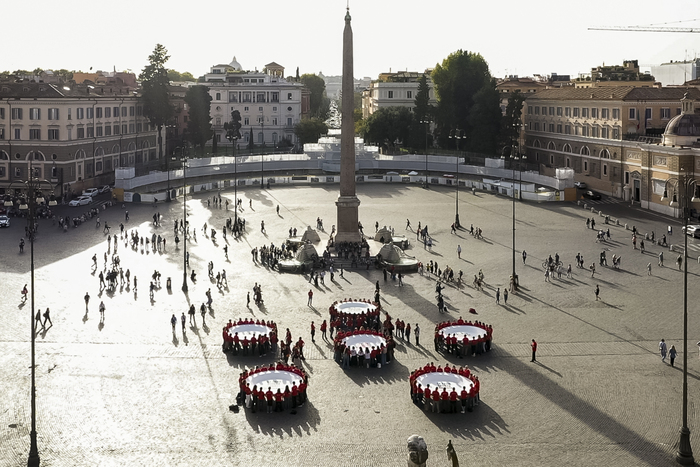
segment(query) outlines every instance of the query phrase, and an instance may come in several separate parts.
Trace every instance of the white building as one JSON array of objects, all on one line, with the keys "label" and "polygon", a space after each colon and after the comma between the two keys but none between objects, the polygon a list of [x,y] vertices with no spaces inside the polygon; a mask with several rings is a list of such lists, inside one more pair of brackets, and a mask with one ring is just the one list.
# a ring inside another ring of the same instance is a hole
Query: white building
[{"label": "white building", "polygon": [[383,73],[379,75],[379,79],[371,82],[368,88],[363,91],[362,105],[363,119],[368,117],[382,107],[389,107],[393,106],[408,107],[411,111],[415,105],[415,100],[419,85],[420,78],[424,75],[426,75],[429,88],[429,103],[434,106],[438,104],[435,95],[434,86],[428,70],[424,73],[413,72]]},{"label": "white building", "polygon": [[118,167],[134,167],[139,171],[159,167],[156,132],[143,115],[140,97],[130,87],[89,85],[61,85],[32,82],[18,83],[0,83],[0,190],[28,178],[30,165],[36,177],[50,180],[54,185],[56,195],[112,183],[114,182],[114,170]]},{"label": "white building", "polygon": [[309,93],[301,83],[287,81],[284,77],[284,68],[274,62],[267,64],[262,71],[244,71],[234,56],[232,63],[213,66],[208,74],[204,75],[205,83],[209,88],[209,93],[212,98],[210,114],[212,118],[212,124],[218,143],[229,144],[224,126],[230,119],[232,110],[239,110],[241,117],[241,140],[236,143],[238,147],[245,147],[250,143],[251,130],[254,144],[258,146],[277,147],[284,139],[289,145],[297,144],[294,127],[309,111]]},{"label": "white building", "polygon": [[679,86],[689,81],[697,79],[700,75],[700,59],[694,59],[696,60],[674,61],[651,67],[651,73],[657,81],[661,82],[663,86]]}]

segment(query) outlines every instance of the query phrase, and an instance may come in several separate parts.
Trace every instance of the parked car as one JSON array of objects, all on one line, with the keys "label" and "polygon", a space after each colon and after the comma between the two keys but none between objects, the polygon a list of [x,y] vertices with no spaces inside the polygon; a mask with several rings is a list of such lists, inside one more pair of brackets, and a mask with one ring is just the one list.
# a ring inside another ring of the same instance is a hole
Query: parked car
[{"label": "parked car", "polygon": [[87,189],[82,192],[82,196],[88,196],[93,197],[99,194],[99,190],[96,188],[90,188],[88,189]]},{"label": "parked car", "polygon": [[4,215],[0,215],[0,228],[5,227],[9,227],[10,225],[10,220],[8,216]]},{"label": "parked car", "polygon": [[575,183],[574,181],[574,186],[577,188],[581,189],[585,189],[587,188],[587,184],[583,182],[576,181]]},{"label": "parked car", "polygon": [[688,235],[692,236],[695,238],[700,238],[700,225],[688,225],[687,229],[687,231],[685,227],[682,228],[682,231]]},{"label": "parked car", "polygon": [[76,206],[88,205],[93,201],[91,196],[84,195],[72,200],[69,202],[69,206],[75,207]]},{"label": "parked car", "polygon": [[590,190],[587,191],[583,193],[583,197],[588,199],[595,200],[599,200],[602,198],[601,195]]}]

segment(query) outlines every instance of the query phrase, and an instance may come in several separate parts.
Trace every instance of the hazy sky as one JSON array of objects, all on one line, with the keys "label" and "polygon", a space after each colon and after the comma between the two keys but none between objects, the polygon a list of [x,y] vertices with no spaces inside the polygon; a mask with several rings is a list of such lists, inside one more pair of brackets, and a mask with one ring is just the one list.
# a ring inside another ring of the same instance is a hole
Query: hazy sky
[{"label": "hazy sky", "polygon": [[[234,55],[245,69],[252,70],[274,61],[284,66],[286,75],[294,75],[297,65],[302,73],[341,74],[342,31],[347,0],[271,0],[168,2],[157,0],[127,0],[97,4],[76,0],[23,2],[8,0],[2,9],[5,42],[0,55],[0,70],[26,69],[113,70],[141,71],[156,43],[165,45],[171,56],[167,67],[201,76],[214,64],[229,63]],[[351,0],[350,5],[354,33],[355,77],[376,77],[380,72],[401,70],[420,71],[433,66],[458,49],[478,52],[486,59],[494,76],[545,74],[578,74],[600,64],[620,64],[627,59],[638,59],[641,66],[696,57],[700,52],[700,34],[587,31],[587,27],[601,25],[627,26],[672,23],[667,26],[700,27],[700,21],[674,24],[700,17],[700,3],[696,0],[588,0],[581,2],[470,1],[462,0]]]}]

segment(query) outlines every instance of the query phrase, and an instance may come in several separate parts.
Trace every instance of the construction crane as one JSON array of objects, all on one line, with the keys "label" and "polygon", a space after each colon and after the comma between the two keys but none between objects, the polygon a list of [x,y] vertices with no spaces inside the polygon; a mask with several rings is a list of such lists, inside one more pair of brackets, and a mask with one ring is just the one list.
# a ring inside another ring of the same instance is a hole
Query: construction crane
[{"label": "construction crane", "polygon": [[[655,32],[678,33],[700,33],[700,27],[674,27],[660,26],[652,24],[647,26],[611,26],[589,27],[588,30],[604,30],[611,31],[634,32]],[[698,21],[697,19],[681,21],[673,23],[660,23],[663,24],[671,24],[687,22]]]}]

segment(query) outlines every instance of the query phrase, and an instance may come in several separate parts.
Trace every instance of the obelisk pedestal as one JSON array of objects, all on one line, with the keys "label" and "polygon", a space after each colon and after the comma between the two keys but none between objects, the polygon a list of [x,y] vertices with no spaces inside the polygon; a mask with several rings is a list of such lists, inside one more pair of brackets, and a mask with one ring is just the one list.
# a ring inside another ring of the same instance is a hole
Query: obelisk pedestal
[{"label": "obelisk pedestal", "polygon": [[353,39],[351,25],[351,19],[348,8],[345,19],[345,26],[343,34],[343,72],[342,79],[341,140],[340,187],[340,195],[336,201],[337,211],[337,232],[335,238],[336,243],[341,242],[359,242],[362,237],[360,233],[358,223],[359,219],[358,212],[360,202],[356,195],[355,186],[355,156],[354,133],[354,119],[353,115],[354,107],[353,48]]}]

